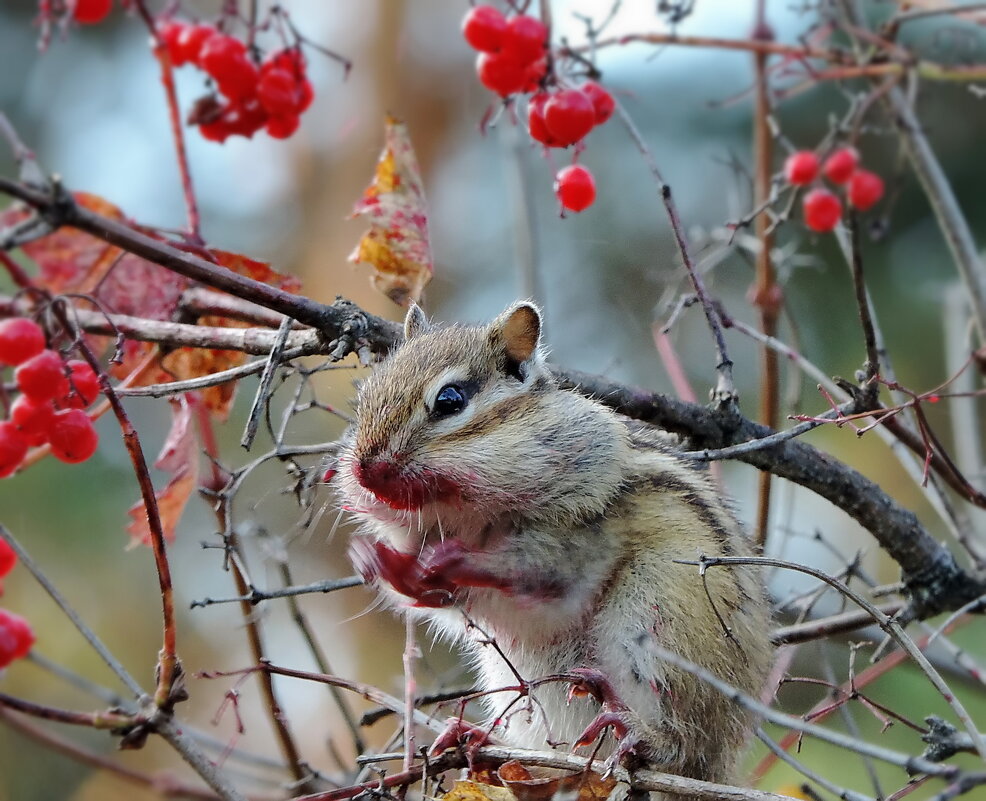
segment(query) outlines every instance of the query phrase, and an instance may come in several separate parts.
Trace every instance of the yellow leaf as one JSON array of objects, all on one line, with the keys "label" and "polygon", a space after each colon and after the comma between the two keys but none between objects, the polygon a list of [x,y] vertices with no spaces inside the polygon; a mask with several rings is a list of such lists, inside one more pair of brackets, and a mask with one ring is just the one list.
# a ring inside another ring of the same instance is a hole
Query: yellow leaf
[{"label": "yellow leaf", "polygon": [[455,782],[451,790],[441,797],[441,801],[516,801],[515,797],[509,789],[492,785],[466,780],[460,780]]},{"label": "yellow leaf", "polygon": [[419,168],[405,125],[396,119],[387,118],[384,149],[377,164],[373,181],[355,205],[352,217],[366,217],[371,225],[348,259],[356,263],[369,263],[376,269],[371,281],[374,287],[403,307],[418,301],[433,272],[428,232],[427,209]]}]

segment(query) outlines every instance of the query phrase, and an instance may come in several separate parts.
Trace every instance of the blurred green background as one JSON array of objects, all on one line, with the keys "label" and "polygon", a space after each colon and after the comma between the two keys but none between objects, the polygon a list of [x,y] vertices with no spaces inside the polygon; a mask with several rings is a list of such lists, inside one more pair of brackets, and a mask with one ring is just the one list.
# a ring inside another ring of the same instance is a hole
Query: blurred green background
[{"label": "blurred green background", "polygon": [[[363,228],[346,217],[372,175],[387,112],[406,120],[424,173],[436,266],[425,300],[429,313],[442,320],[485,320],[525,291],[516,264],[533,251],[554,362],[662,391],[671,387],[652,342],[651,323],[664,319],[685,286],[657,189],[625,131],[615,120],[591,134],[583,160],[597,175],[598,202],[584,213],[560,219],[550,184],[568,154],[542,155],[505,114],[483,134],[478,125],[493,99],[475,79],[472,54],[458,33],[466,2],[392,0],[340,3],[285,2],[305,36],[354,62],[347,80],[336,62],[310,54],[317,100],[290,141],[230,139],[223,147],[187,134],[192,168],[209,244],[269,260],[276,269],[301,276],[306,294],[328,303],[338,293],[376,313],[399,319],[400,310],[368,286],[368,270],[345,261]],[[179,228],[185,217],[162,93],[142,25],[118,9],[104,25],[56,34],[46,53],[36,50],[35,2],[0,3],[0,106],[47,169],[61,174],[69,187],[98,193],[144,224]],[[744,297],[754,272],[742,231],[736,248],[725,249],[725,225],[751,208],[752,57],[741,52],[635,45],[603,49],[597,57],[606,84],[626,105],[673,190],[697,256],[715,263],[707,279],[732,316],[754,324],[757,316]],[[137,678],[150,687],[160,636],[160,606],[151,554],[128,546],[126,510],[139,494],[114,422],[103,419],[101,452],[83,468],[45,461],[0,485],[0,520],[26,547],[82,616]],[[877,315],[901,383],[922,392],[942,382],[965,348],[956,273],[922,193],[904,164],[891,121],[875,112],[860,141],[864,162],[887,179],[889,200],[870,217],[881,235],[864,243],[865,268]],[[832,236],[811,236],[795,219],[778,232],[787,305],[781,335],[830,375],[851,376],[864,359],[848,272]],[[337,514],[331,495],[320,489],[316,503],[327,508],[316,527],[304,527],[284,466],[275,461],[255,472],[238,498],[235,513],[258,587],[280,582],[273,556],[287,546],[297,583],[350,574],[344,528],[330,537]],[[241,616],[231,605],[189,610],[191,600],[235,594],[216,545],[215,517],[193,498],[170,552],[179,608],[179,648],[189,674],[250,665]],[[335,672],[400,693],[403,627],[363,589],[301,599]],[[980,242],[984,239],[986,103],[965,84],[922,83],[916,88],[918,113]],[[823,500],[781,483],[776,493],[770,551],[833,572],[862,549],[864,568],[883,583],[898,576],[867,534]],[[53,752],[0,724],[0,801],[143,799],[157,796]],[[278,757],[255,680],[190,678],[192,700],[179,708],[183,721],[248,751]],[[28,617],[38,633],[37,653],[119,692],[112,676],[21,566],[6,581],[2,605]],[[338,772],[332,750],[351,760],[353,747],[324,688],[280,679],[275,684],[306,759],[330,774]],[[943,538],[947,534],[914,483],[875,437],[825,427],[808,438],[874,478]],[[775,112],[784,137],[797,148],[814,148],[848,107],[848,89],[825,85],[797,93]],[[926,57],[959,64],[986,61],[982,29],[972,21],[933,19],[908,25],[901,39]],[[0,691],[74,709],[98,709],[101,703],[28,661],[0,673]],[[700,312],[693,307],[678,321],[671,336],[699,399],[713,382],[714,357]],[[947,711],[920,675],[900,668],[867,690],[912,720]],[[699,0],[680,33],[740,38],[753,23],[753,2]],[[168,747],[152,740],[143,751],[114,755],[114,740],[102,733],[43,727],[138,770],[188,774]],[[269,654],[279,664],[315,669],[284,603],[259,605]],[[873,793],[861,760],[807,740],[799,757],[842,784]],[[780,41],[794,42],[820,20],[815,6],[769,0],[766,13]],[[157,453],[168,427],[166,403],[136,398],[126,401],[149,456]],[[802,647],[792,673],[847,677],[843,642]],[[744,409],[755,411],[759,384],[756,344],[729,332]],[[423,631],[422,685],[464,686],[469,678],[443,647],[430,648]],[[611,4],[594,0],[552,2],[557,34],[579,42],[585,31],[576,14],[604,15]],[[610,33],[667,31],[652,2],[624,1]],[[288,442],[325,442],[339,435],[340,419],[315,409],[293,420]],[[220,433],[230,467],[252,459],[237,445],[255,382],[245,382],[232,418]],[[853,708],[865,735],[894,748],[920,752],[919,736],[900,724],[879,735],[879,723],[859,706]],[[827,409],[811,381],[785,373],[785,413]],[[755,471],[727,464],[727,483],[745,520],[755,514]],[[945,443],[981,443],[981,433],[952,430],[954,407],[944,402],[928,412]],[[347,369],[320,382],[322,398],[345,410],[354,374]],[[818,687],[783,689],[780,706],[798,713],[825,695]],[[950,673],[976,719],[986,721],[982,688]],[[184,109],[202,92],[201,75],[179,72],[179,92]],[[978,622],[955,637],[973,656],[986,657]],[[801,576],[776,575],[772,588],[779,599],[806,588]],[[214,724],[225,692],[237,687],[242,736],[230,709]],[[787,768],[772,772],[760,786],[771,790],[795,779]],[[905,781],[902,772],[880,768],[888,793]],[[875,18],[893,11],[894,2],[874,2],[868,8]],[[9,152],[0,147],[2,174],[15,174]],[[370,735],[378,746],[389,736],[389,722]],[[200,4],[188,10],[211,14],[217,5]],[[970,477],[982,488],[981,462]],[[912,797],[928,797],[934,782]]]}]

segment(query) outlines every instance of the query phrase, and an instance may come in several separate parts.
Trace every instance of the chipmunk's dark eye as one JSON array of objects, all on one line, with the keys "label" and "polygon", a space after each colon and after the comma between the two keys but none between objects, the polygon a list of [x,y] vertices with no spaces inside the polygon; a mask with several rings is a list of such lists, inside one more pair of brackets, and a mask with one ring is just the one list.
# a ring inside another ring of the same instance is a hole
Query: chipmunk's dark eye
[{"label": "chipmunk's dark eye", "polygon": [[453,385],[446,385],[439,392],[435,399],[433,413],[439,416],[446,416],[460,412],[466,406],[466,398],[460,387]]}]

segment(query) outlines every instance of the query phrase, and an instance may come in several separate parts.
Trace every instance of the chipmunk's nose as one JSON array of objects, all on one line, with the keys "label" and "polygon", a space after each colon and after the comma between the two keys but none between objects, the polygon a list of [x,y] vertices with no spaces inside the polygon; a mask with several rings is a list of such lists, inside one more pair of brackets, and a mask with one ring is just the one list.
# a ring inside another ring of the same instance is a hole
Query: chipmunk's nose
[{"label": "chipmunk's nose", "polygon": [[375,455],[361,458],[355,461],[353,468],[353,473],[358,482],[365,488],[375,493],[387,495],[401,480],[401,466],[397,460],[387,456]]},{"label": "chipmunk's nose", "polygon": [[405,470],[405,461],[398,456],[384,456],[376,455],[361,458],[354,461],[352,469],[354,477],[363,488],[368,490],[380,500],[395,509],[420,508],[425,489],[424,485],[407,474]]},{"label": "chipmunk's nose", "polygon": [[361,485],[372,490],[375,485],[390,484],[397,478],[399,470],[392,460],[375,457],[370,457],[358,460],[354,466],[354,474]]}]

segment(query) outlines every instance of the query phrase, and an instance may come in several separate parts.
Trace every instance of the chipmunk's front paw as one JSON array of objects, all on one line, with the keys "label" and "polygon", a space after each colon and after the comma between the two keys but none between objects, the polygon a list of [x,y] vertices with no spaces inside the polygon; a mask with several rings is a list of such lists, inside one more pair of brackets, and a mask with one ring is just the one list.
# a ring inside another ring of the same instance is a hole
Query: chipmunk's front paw
[{"label": "chipmunk's front paw", "polygon": [[513,582],[491,558],[491,553],[467,548],[457,539],[446,539],[434,547],[424,558],[423,577],[426,582],[462,587],[488,588],[510,591],[513,587]]},{"label": "chipmunk's front paw", "polygon": [[371,541],[364,538],[354,538],[350,550],[350,557],[355,567],[369,584],[378,581],[388,583],[395,591],[413,600],[416,607],[443,608],[453,604],[456,585],[447,582],[440,575],[426,574],[426,570],[415,554],[409,554],[395,549],[379,541]]},{"label": "chipmunk's front paw", "polygon": [[475,758],[477,750],[490,742],[489,731],[464,721],[461,717],[452,717],[447,720],[445,729],[439,734],[429,749],[429,754],[433,756],[439,754],[449,748],[464,748],[468,762],[471,766]]}]

